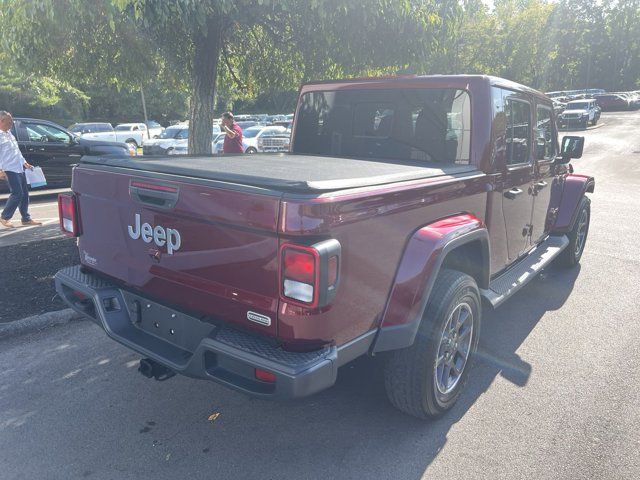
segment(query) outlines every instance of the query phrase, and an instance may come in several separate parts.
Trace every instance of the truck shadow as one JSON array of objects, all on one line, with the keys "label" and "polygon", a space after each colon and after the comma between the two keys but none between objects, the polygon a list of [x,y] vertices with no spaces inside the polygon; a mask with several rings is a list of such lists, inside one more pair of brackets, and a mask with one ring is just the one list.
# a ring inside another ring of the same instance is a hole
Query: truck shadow
[{"label": "truck shadow", "polygon": [[[550,267],[496,311],[486,306],[483,311],[483,323],[479,349],[474,366],[462,396],[452,411],[436,421],[424,422],[399,413],[386,400],[382,375],[382,359],[362,359],[341,369],[336,387],[301,403],[310,406],[333,404],[344,412],[339,420],[341,429],[360,432],[367,439],[360,454],[368,459],[370,472],[378,478],[420,478],[445,445],[449,431],[491,386],[498,375],[520,387],[525,387],[534,367],[521,359],[516,352],[547,312],[560,309],[571,293],[580,271],[579,267],[569,270]],[[337,452],[353,452],[352,434],[345,437],[336,434]],[[346,413],[344,405],[352,405],[351,412]]]}]

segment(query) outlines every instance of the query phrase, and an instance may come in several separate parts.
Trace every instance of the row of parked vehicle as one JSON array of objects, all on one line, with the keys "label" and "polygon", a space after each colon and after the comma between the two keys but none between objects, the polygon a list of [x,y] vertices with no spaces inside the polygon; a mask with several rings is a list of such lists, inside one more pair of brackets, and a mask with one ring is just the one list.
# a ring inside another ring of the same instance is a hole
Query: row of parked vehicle
[{"label": "row of parked vehicle", "polygon": [[[187,153],[188,145],[189,126],[187,122],[178,123],[165,128],[155,121],[150,121],[146,123],[127,123],[119,124],[114,127],[109,123],[103,122],[77,123],[70,126],[69,131],[75,135],[87,139],[120,142],[128,144],[135,151],[142,147],[144,155],[178,155]],[[255,115],[238,115],[236,119],[243,132],[243,144],[245,153],[270,152],[280,152],[289,150],[291,127],[293,119],[293,114],[285,115],[274,115],[259,114]],[[212,147],[213,153],[221,153],[223,149],[223,143],[224,137],[218,124],[214,124],[212,128],[213,138]]]},{"label": "row of parked vehicle", "polygon": [[606,92],[600,89],[590,89],[588,90],[581,90],[554,92],[548,92],[547,96],[552,98],[554,110],[556,114],[558,126],[562,128],[585,128],[589,125],[595,125],[598,121],[602,111],[633,110],[640,108],[640,91],[620,92]]},{"label": "row of parked vehicle", "polygon": [[146,123],[128,123],[118,124],[115,128],[109,123],[104,122],[76,123],[69,127],[69,131],[76,135],[89,139],[93,139],[126,143],[135,149],[143,145],[143,141],[154,138],[159,138],[165,129],[157,121],[150,121]]}]

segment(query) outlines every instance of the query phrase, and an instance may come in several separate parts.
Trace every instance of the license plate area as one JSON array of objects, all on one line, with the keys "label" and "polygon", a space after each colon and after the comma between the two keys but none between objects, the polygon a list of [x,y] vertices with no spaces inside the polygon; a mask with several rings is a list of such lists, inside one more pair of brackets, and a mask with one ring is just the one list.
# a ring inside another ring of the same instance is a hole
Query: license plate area
[{"label": "license plate area", "polygon": [[132,293],[122,291],[133,326],[160,339],[193,353],[204,338],[209,336],[217,328],[213,325],[202,321],[198,319]]}]

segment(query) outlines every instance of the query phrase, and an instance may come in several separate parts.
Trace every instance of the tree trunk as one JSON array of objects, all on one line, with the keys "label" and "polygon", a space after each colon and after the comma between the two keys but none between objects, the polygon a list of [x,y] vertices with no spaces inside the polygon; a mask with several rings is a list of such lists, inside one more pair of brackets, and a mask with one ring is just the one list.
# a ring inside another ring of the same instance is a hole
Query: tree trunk
[{"label": "tree trunk", "polygon": [[212,130],[214,115],[217,72],[222,40],[222,16],[217,16],[208,19],[202,29],[194,35],[194,55],[191,67],[191,88],[190,115],[188,150],[190,154],[212,154]]}]

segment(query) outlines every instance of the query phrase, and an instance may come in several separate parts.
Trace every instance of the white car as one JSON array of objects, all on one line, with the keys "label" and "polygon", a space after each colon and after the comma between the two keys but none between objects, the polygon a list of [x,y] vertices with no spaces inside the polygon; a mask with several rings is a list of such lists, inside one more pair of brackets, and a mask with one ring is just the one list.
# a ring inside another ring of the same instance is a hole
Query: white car
[{"label": "white car", "polygon": [[165,129],[158,122],[151,120],[150,119],[147,123],[149,137],[152,138],[159,138],[162,133]]},{"label": "white car", "polygon": [[[280,148],[276,149],[271,146],[265,146],[265,141],[270,137],[278,136],[279,137],[285,135],[287,132],[287,128],[280,126],[254,126],[248,128],[243,131],[243,147],[244,153],[254,153],[268,151],[288,151],[288,141],[286,141],[286,148],[284,145]],[[216,144],[214,150],[214,154],[218,154],[223,152],[224,136]],[[283,143],[285,143],[283,138]]]},{"label": "white car", "polygon": [[144,140],[148,138],[146,125],[143,123],[125,123],[117,125],[114,129],[116,141],[127,143],[137,149],[138,147],[142,145]]},{"label": "white car", "polygon": [[[165,152],[169,155],[188,155],[188,139],[178,141],[172,148],[171,148]],[[219,133],[214,133],[212,144],[212,150],[215,150],[215,146],[219,139],[223,139],[225,134]]]},{"label": "white car", "polygon": [[188,125],[182,124],[176,124],[168,127],[161,133],[157,139],[145,139],[142,145],[144,155],[163,155],[168,154],[170,150],[174,148],[182,142],[186,144],[188,140]]}]

